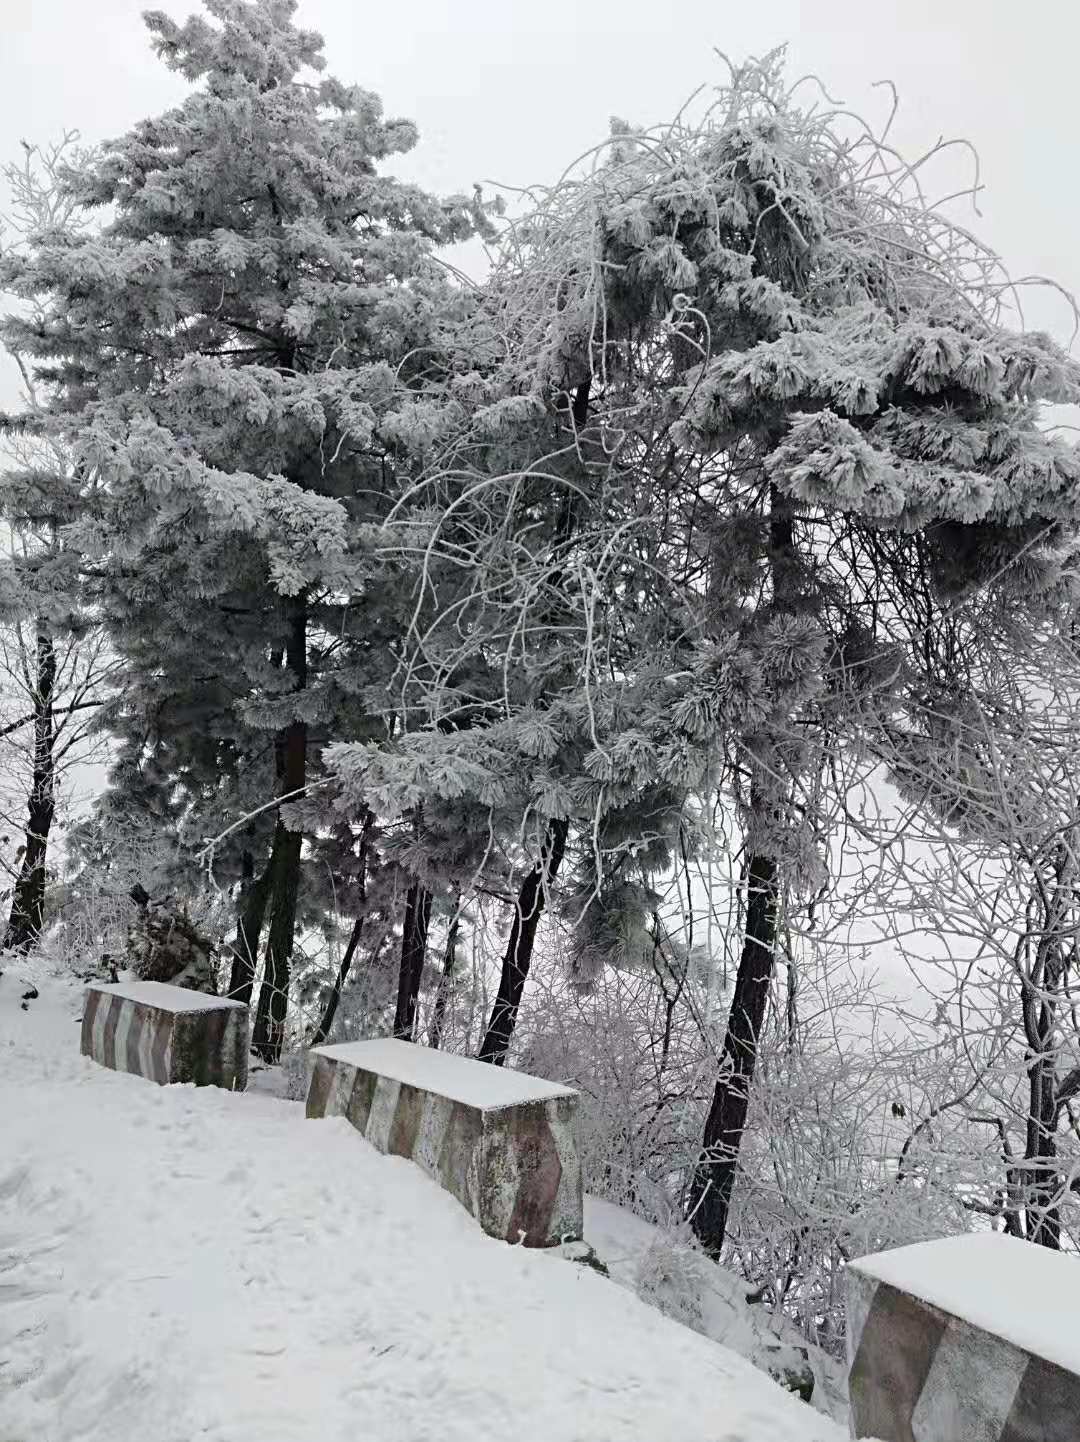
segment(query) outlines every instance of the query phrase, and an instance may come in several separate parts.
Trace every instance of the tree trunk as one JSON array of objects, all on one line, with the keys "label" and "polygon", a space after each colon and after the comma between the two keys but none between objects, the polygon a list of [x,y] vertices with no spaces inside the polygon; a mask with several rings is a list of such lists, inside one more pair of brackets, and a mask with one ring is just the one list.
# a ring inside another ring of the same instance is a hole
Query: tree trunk
[{"label": "tree trunk", "polygon": [[[1061,1203],[1062,1179],[1058,1163],[1056,1134],[1059,1117],[1056,1056],[1054,1050],[1054,993],[1060,981],[1061,964],[1048,964],[1043,959],[1038,980],[1046,990],[1039,996],[1029,984],[1025,989],[1024,1012],[1029,1044],[1028,1056],[1029,1098],[1024,1162],[1022,1168],[1024,1205],[1028,1241],[1056,1250],[1061,1246]],[[1039,951],[1059,951],[1059,947],[1044,946]]]},{"label": "tree trunk", "polygon": [[312,1036],[309,1046],[317,1046],[323,1044],[329,1036],[335,1019],[343,988],[361,937],[366,914],[367,857],[370,834],[374,824],[374,814],[369,811],[365,816],[358,848],[358,878],[359,904],[353,927],[322,1017]]},{"label": "tree trunk", "polygon": [[233,945],[228,997],[248,1005],[252,994],[260,943],[269,893],[272,862],[268,862],[257,879],[254,878],[254,859],[249,851],[243,853],[243,875],[240,913],[238,918],[236,939]]},{"label": "tree trunk", "polygon": [[[303,834],[289,830],[279,816],[275,829],[270,868],[270,916],[263,982],[260,991],[253,1032],[252,1049],[267,1062],[275,1063],[280,1059],[287,1013],[291,958],[294,942]],[[307,724],[295,719],[277,738],[277,767],[281,797],[298,798],[306,786]],[[299,596],[291,604],[285,661],[295,680],[294,691],[303,690],[307,683],[307,597]]]},{"label": "tree trunk", "polygon": [[692,1181],[690,1201],[692,1229],[710,1255],[718,1258],[724,1239],[756,1062],[758,1045],[768,999],[776,949],[778,912],[778,869],[774,858],[758,854],[748,859],[746,921],[742,951],[725,1036],[720,1075],[705,1126],[703,1150]]},{"label": "tree trunk", "polygon": [[20,870],[15,884],[3,945],[5,950],[25,953],[35,945],[43,930],[48,839],[55,814],[55,734],[53,705],[57,666],[53,640],[42,624],[36,638],[34,713],[34,747],[32,781],[28,801],[28,816]]},{"label": "tree trunk", "polygon": [[[775,856],[758,849],[747,858],[746,917],[742,949],[722,1053],[721,1068],[704,1131],[702,1151],[691,1180],[689,1210],[693,1231],[710,1257],[719,1258],[726,1233],[764,1018],[776,959],[781,876]],[[769,558],[773,614],[791,612],[795,599],[793,515],[790,501],[770,487]],[[751,788],[750,808],[752,820],[763,833],[775,828],[780,804],[778,771],[764,758],[757,759],[758,778]]]},{"label": "tree trunk", "polygon": [[[518,1011],[532,959],[538,925],[546,902],[547,886],[555,879],[563,858],[568,834],[568,823],[564,818],[550,821],[539,861],[522,884],[502,966],[498,991],[489,1022],[478,1053],[479,1059],[503,1066],[514,1034]],[[585,448],[585,432],[588,424],[592,380],[589,376],[577,385],[561,407],[570,418],[577,455],[582,458]],[[567,487],[554,529],[554,541],[559,548],[569,544],[579,522],[581,492],[579,486]],[[552,594],[557,597],[566,583],[565,565],[561,562],[548,581]],[[542,618],[542,624],[558,627],[560,620],[556,603],[550,615]]]},{"label": "tree trunk", "polygon": [[344,984],[348,976],[362,933],[366,914],[360,913],[355,920],[328,999],[321,1018],[310,1039],[309,1046],[314,1047],[325,1043],[331,1032],[340,1000]]},{"label": "tree trunk", "polygon": [[435,1001],[429,1034],[429,1046],[434,1049],[440,1048],[445,1022],[445,1016],[452,988],[456,965],[458,940],[460,932],[460,920],[455,906],[455,915],[449,927],[444,955],[443,970]]},{"label": "tree trunk", "polygon": [[545,904],[547,887],[557,874],[564,855],[569,823],[563,818],[550,821],[539,861],[526,878],[520,890],[511,931],[502,965],[499,988],[487,1029],[479,1053],[479,1059],[498,1065],[504,1065],[514,1032],[519,1006],[530,967],[538,925]]},{"label": "tree trunk", "polygon": [[270,1064],[276,1064],[281,1054],[287,1010],[290,965],[294,936],[302,836],[287,829],[279,820],[276,826],[270,873],[270,887],[273,898],[266,947],[263,979],[259,994],[253,1031],[252,1050]]},{"label": "tree trunk", "polygon": [[432,897],[430,892],[415,881],[408,891],[402,940],[398,993],[393,1036],[413,1042],[415,1035],[417,1004],[425,959]]},{"label": "tree trunk", "polygon": [[1042,933],[1036,947],[1032,972],[1021,977],[1022,1017],[1027,1045],[1029,1092],[1025,1155],[1022,1167],[1024,1208],[1028,1241],[1055,1250],[1060,1249],[1063,1179],[1058,1161],[1057,1132],[1061,1108],[1058,1073],[1057,1018],[1059,1000],[1067,1004],[1068,984],[1066,977],[1072,937],[1072,916],[1075,892],[1071,846],[1063,843],[1059,848],[1052,885],[1043,893]]},{"label": "tree trunk", "polygon": [[1028,1143],[1025,1196],[1028,1225],[1028,1241],[1058,1252],[1061,1248],[1061,1169],[1057,1159],[1057,1108],[1054,1104],[1054,1066],[1043,1058],[1031,1071],[1031,1115],[1028,1119]]}]

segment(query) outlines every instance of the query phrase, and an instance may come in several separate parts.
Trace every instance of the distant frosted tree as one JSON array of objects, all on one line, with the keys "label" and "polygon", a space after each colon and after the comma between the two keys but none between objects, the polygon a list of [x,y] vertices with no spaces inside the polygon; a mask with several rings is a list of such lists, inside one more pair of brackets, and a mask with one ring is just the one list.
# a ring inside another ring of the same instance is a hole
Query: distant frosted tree
[{"label": "distant frosted tree", "polygon": [[[12,415],[0,414],[0,515],[4,523],[0,570],[0,685],[7,715],[2,723],[4,792],[18,797],[21,816],[5,815],[4,822],[23,835],[12,865],[7,921],[2,934],[2,949],[25,953],[37,944],[45,927],[51,849],[64,787],[74,769],[101,745],[93,734],[95,714],[107,698],[113,664],[103,635],[81,593],[76,557],[62,535],[79,494],[79,479],[68,449],[51,436],[23,355],[8,342],[7,353],[21,373],[24,386],[23,409]],[[69,137],[42,151],[24,143],[22,161],[2,169],[11,200],[7,241],[14,253],[46,229],[78,227],[77,205],[58,179],[63,166],[87,159]]]}]

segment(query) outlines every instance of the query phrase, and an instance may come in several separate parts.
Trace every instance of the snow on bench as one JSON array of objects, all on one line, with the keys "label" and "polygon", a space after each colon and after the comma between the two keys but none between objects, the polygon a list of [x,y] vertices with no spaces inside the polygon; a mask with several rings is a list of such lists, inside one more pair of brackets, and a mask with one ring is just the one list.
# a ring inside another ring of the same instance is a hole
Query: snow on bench
[{"label": "snow on bench", "polygon": [[582,1237],[582,1177],[577,1140],[577,1093],[563,1086],[489,1064],[397,1040],[377,1040],[316,1048],[305,1112],[310,1119],[342,1115],[379,1151],[410,1158],[465,1206],[489,1235],[531,1247],[550,1246]]},{"label": "snow on bench", "polygon": [[847,1266],[847,1336],[852,1433],[886,1442],[1076,1442],[1080,1435],[1080,1260],[998,1233],[979,1233],[901,1248],[861,1259]]},{"label": "snow on bench", "polygon": [[218,1086],[231,1090],[244,1090],[247,1078],[248,1034],[248,1007],[233,1001],[153,981],[115,984],[91,984],[86,991],[81,1036],[81,1053],[110,1069],[131,1073],[164,1085],[176,1082]]}]

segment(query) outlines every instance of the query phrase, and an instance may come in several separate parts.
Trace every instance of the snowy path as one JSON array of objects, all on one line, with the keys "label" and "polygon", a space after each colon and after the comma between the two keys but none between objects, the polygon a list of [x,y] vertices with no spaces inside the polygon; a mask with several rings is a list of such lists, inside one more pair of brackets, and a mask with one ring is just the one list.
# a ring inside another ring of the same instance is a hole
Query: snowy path
[{"label": "snowy path", "polygon": [[460,1207],[406,1162],[376,1154],[343,1121],[305,1122],[301,1108],[261,1095],[160,1087],[100,1069],[78,1056],[79,993],[52,988],[23,1013],[14,976],[0,982],[0,1442],[464,1442],[841,1442],[842,1432],[729,1352],[669,1321],[615,1285],[561,1258],[513,1249],[484,1237]]}]

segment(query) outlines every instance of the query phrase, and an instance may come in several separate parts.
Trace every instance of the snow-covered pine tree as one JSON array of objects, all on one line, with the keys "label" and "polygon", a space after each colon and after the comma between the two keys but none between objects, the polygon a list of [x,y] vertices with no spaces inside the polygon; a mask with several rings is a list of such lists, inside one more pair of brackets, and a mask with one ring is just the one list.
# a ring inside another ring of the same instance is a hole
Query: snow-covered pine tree
[{"label": "snow-covered pine tree", "polygon": [[[362,533],[396,499],[400,472],[432,440],[400,400],[421,373],[441,312],[454,298],[432,249],[469,233],[474,217],[466,201],[442,202],[378,172],[378,164],[416,141],[411,123],[384,119],[375,96],[321,75],[322,40],[294,24],[295,0],[206,0],[207,14],[179,24],[158,11],[146,18],[157,55],[195,87],[180,105],[144,122],[61,175],[66,197],[97,220],[90,233],[61,224],[42,229],[28,250],[0,262],[0,284],[30,304],[31,314],[7,319],[4,334],[31,362],[55,432],[72,448],[81,485],[79,509],[66,526],[66,544],[78,552],[127,673],[116,789],[136,793],[147,784],[179,811],[227,791],[216,816],[231,821],[246,798],[235,778],[253,778],[255,794],[300,798],[318,770],[312,743],[375,730],[361,693],[388,669],[397,579],[373,560]],[[267,919],[266,974],[257,1009],[255,1045],[271,1059],[281,1050],[304,839],[279,809],[268,853],[255,860],[244,944],[251,954]],[[230,867],[237,876],[261,839],[258,830],[232,837]]]},{"label": "snow-covered pine tree", "polygon": [[[616,574],[605,574],[610,538],[628,519],[626,489],[610,484],[611,457],[591,416],[589,375],[554,366],[544,386],[523,393],[515,318],[504,310],[506,277],[500,270],[457,337],[460,363],[424,401],[446,417],[446,438],[419,487],[430,519],[418,533],[419,517],[388,527],[383,544],[388,552],[424,550],[425,561],[401,676],[403,708],[414,721],[391,747],[342,744],[326,753],[348,807],[376,795],[385,810],[423,807],[424,824],[416,862],[468,897],[478,891],[506,898],[510,914],[498,985],[478,1055],[500,1065],[507,1057],[544,910],[567,854],[571,863],[570,907],[589,906],[597,867],[653,905],[644,878],[671,859],[670,819],[678,829],[679,803],[665,778],[652,778],[652,802],[642,803],[655,753],[626,736],[624,776],[605,775],[601,736],[629,732],[637,709],[634,695],[608,696],[603,678],[589,690],[579,607],[582,575],[602,576],[617,635],[602,621],[606,662],[625,677],[641,654],[640,635],[618,604],[650,573],[647,546],[632,574],[621,556]],[[640,822],[644,814],[667,819],[649,845],[641,844]],[[515,608],[524,588],[530,597],[520,612]],[[589,946],[582,944],[577,961],[587,963]],[[628,801],[638,824],[622,814]]]},{"label": "snow-covered pine tree", "polygon": [[[743,88],[743,115],[705,138],[703,157],[712,176],[728,186],[720,244],[751,263],[725,286],[691,288],[685,332],[707,352],[675,386],[676,438],[725,468],[741,492],[740,512],[760,517],[762,582],[752,623],[766,676],[765,713],[737,736],[746,766],[745,930],[718,1082],[689,1201],[696,1234],[715,1256],[723,1243],[761,1024],[775,963],[784,897],[803,860],[812,862],[814,811],[807,803],[807,733],[847,735],[864,720],[867,702],[884,711],[924,684],[925,634],[889,597],[890,586],[929,588],[940,611],[964,596],[989,627],[993,612],[979,591],[1040,616],[1060,600],[1080,512],[1080,466],[1074,451],[1040,432],[1038,405],[1080,397],[1080,372],[1047,337],[1014,333],[1001,322],[998,292],[976,247],[915,202],[901,208],[871,170],[855,172],[840,122],[797,109],[774,69],[760,92]],[[710,626],[743,633],[747,595],[729,592],[727,608],[711,607]],[[684,259],[701,272],[708,264],[693,224],[675,231]]]},{"label": "snow-covered pine tree", "polygon": [[[1003,597],[1017,620],[1053,609],[1063,598],[1080,497],[1077,454],[1039,429],[1039,405],[1080,397],[1077,369],[1047,337],[1009,330],[1001,303],[1007,286],[991,255],[925,205],[870,131],[852,133],[843,114],[797,105],[776,56],[736,71],[703,120],[640,137],[620,126],[607,164],[562,185],[518,230],[481,317],[505,348],[473,425],[499,429],[504,466],[448,466],[442,479],[446,516],[471,533],[472,600],[455,607],[444,645],[503,657],[503,714],[484,737],[459,733],[454,746],[462,761],[488,739],[510,745],[541,730],[546,767],[530,767],[523,816],[563,815],[581,837],[586,886],[577,914],[648,906],[648,887],[719,782],[742,814],[744,931],[717,1084],[688,1201],[695,1230],[713,1255],[722,1247],[784,909],[821,880],[818,789],[828,747],[871,731],[874,718],[923,693],[926,626],[945,608],[962,604],[988,629]],[[559,468],[532,451],[537,420],[586,383],[597,457],[589,484]],[[580,518],[568,545],[541,511],[553,493],[573,496]],[[432,746],[449,769],[446,738],[409,737],[409,767],[420,771]],[[590,933],[625,940],[636,928],[616,916]],[[547,623],[554,579],[562,583],[558,631]],[[510,763],[487,764],[483,784]]]}]

